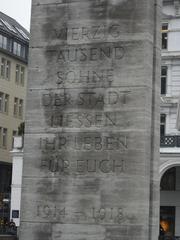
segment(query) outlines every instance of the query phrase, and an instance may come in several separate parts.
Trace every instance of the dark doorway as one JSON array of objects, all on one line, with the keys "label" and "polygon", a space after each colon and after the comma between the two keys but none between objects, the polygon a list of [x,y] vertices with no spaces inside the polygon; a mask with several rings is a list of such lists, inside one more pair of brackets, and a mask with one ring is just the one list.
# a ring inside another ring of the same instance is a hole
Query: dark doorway
[{"label": "dark doorway", "polygon": [[166,239],[163,237],[170,236],[174,236],[175,232],[175,207],[171,206],[161,206],[160,209],[160,239]]},{"label": "dark doorway", "polygon": [[0,162],[0,232],[1,234],[4,230],[4,227],[10,219],[10,202],[11,196],[10,198],[11,191],[11,187],[12,169],[12,165],[7,163],[4,163]]}]

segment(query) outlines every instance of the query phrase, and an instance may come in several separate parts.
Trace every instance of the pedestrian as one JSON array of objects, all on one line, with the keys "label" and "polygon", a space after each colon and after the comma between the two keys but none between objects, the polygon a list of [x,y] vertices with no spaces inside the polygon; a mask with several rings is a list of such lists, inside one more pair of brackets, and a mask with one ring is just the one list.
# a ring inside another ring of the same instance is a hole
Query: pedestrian
[{"label": "pedestrian", "polygon": [[10,232],[12,235],[16,235],[16,225],[14,221],[13,220],[12,218],[9,223]]}]

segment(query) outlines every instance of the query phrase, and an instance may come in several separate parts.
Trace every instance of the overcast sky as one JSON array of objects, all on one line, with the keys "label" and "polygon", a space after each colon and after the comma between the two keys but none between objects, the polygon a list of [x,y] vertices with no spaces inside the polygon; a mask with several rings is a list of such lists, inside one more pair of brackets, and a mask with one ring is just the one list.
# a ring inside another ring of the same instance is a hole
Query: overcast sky
[{"label": "overcast sky", "polygon": [[17,21],[25,28],[29,31],[30,29],[30,24],[31,6],[31,0],[0,0],[0,11],[15,19]]}]

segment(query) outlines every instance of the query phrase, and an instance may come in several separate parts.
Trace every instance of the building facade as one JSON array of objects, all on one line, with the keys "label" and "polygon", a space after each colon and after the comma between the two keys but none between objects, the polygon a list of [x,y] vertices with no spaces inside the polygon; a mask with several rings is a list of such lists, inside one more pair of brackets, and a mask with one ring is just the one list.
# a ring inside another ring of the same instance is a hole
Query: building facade
[{"label": "building facade", "polygon": [[161,239],[164,239],[163,236],[176,236],[176,239],[180,239],[180,111],[180,59],[180,0],[163,0],[163,7],[162,30],[162,56],[161,79],[161,105],[160,128],[161,139],[160,146],[160,212],[160,225]]},{"label": "building facade", "polygon": [[9,216],[10,195],[11,189],[12,161],[11,157],[10,152],[12,148],[13,140],[13,136],[18,134],[18,129],[20,124],[24,122],[25,97],[26,95],[27,73],[28,46],[29,42],[29,33],[18,23],[13,19],[6,15],[0,12],[0,220],[2,221],[6,220]]}]

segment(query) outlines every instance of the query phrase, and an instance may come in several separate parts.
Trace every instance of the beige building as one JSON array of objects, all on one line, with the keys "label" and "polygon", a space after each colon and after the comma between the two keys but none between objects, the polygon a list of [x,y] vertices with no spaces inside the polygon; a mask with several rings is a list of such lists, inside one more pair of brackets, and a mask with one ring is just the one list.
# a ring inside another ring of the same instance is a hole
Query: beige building
[{"label": "beige building", "polygon": [[12,168],[10,152],[12,148],[13,140],[13,136],[18,134],[18,128],[24,121],[25,98],[26,94],[27,74],[27,61],[28,55],[29,33],[19,24],[15,20],[0,12],[0,219],[8,217],[9,213],[8,200],[11,197],[9,196],[11,189],[11,172]]}]

